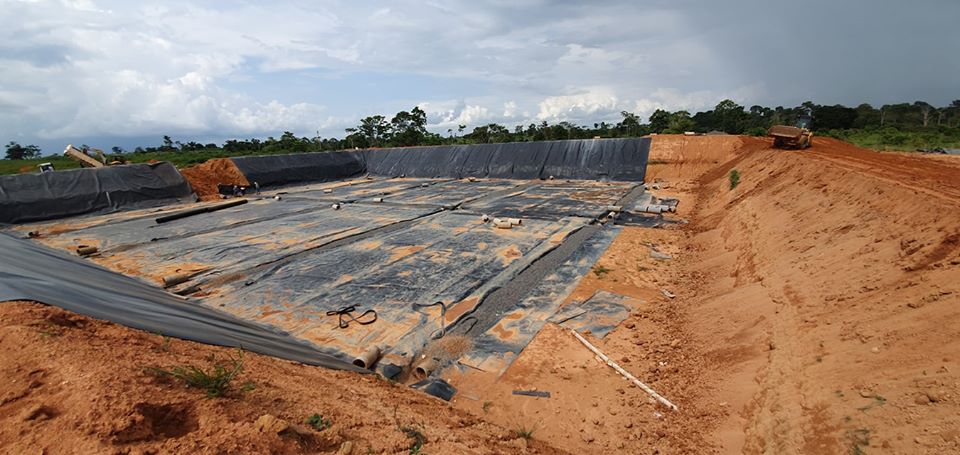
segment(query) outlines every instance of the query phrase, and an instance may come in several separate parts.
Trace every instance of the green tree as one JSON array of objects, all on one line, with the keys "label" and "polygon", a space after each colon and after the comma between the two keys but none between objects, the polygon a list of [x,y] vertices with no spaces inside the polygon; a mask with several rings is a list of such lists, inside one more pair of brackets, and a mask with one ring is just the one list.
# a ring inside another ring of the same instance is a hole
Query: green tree
[{"label": "green tree", "polygon": [[739,134],[744,131],[746,124],[745,120],[747,115],[742,106],[729,99],[726,99],[717,104],[713,111],[715,120],[723,131],[729,134]]},{"label": "green tree", "polygon": [[641,132],[641,124],[640,119],[636,114],[626,111],[621,111],[622,120],[615,127],[624,135],[633,137],[642,135]]},{"label": "green tree", "polygon": [[683,111],[678,111],[670,115],[668,127],[664,132],[678,134],[693,130],[696,125],[692,119],[688,111],[682,110]]},{"label": "green tree", "polygon": [[498,124],[493,123],[475,128],[467,137],[467,138],[476,143],[494,143],[507,142],[511,140],[510,132],[507,128]]},{"label": "green tree", "polygon": [[18,160],[36,158],[41,156],[41,149],[35,145],[31,145],[23,146],[12,140],[10,143],[6,145],[6,159],[11,160]]},{"label": "green tree", "polygon": [[418,107],[414,107],[410,112],[404,111],[399,112],[392,118],[390,123],[392,132],[391,141],[395,146],[411,146],[423,144],[427,134],[426,127],[426,113]]},{"label": "green tree", "polygon": [[361,120],[360,125],[356,128],[356,132],[366,138],[366,141],[369,146],[378,147],[384,145],[389,139],[391,131],[391,123],[387,121],[385,117],[381,115],[373,115],[365,118]]},{"label": "green tree", "polygon": [[670,127],[670,123],[672,116],[670,112],[662,109],[658,109],[649,117],[650,129],[655,133],[662,133]]}]

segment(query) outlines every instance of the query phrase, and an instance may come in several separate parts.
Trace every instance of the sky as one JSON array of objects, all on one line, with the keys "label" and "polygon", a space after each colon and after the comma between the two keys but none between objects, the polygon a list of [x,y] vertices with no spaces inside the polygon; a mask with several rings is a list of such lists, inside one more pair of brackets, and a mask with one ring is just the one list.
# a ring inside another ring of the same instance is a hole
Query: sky
[{"label": "sky", "polygon": [[872,105],[923,100],[940,107],[960,97],[960,0],[650,1],[444,0],[379,2],[363,0],[241,2],[211,1],[140,2],[85,0],[0,0],[0,143],[38,144],[46,154],[58,152],[69,142],[102,148],[159,145],[164,134],[181,141],[220,142],[228,138],[277,137],[285,130],[301,136],[341,137],[363,117],[420,107],[428,113],[429,130],[439,133],[496,122],[506,125],[567,121],[584,125],[618,121],[623,109],[647,118],[655,109],[704,111],[727,97],[744,105],[795,106],[808,99],[820,104]]}]

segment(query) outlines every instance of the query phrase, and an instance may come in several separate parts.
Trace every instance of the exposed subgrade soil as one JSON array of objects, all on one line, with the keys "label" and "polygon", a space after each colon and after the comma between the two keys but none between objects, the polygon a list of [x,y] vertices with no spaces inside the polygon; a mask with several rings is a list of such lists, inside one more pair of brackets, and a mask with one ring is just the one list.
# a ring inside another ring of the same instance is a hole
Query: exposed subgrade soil
[{"label": "exposed subgrade soil", "polygon": [[[73,314],[60,309],[30,302],[3,302],[0,307],[0,453],[93,454],[157,454],[178,453],[205,454],[300,453],[377,454],[442,453],[506,454],[519,453],[562,454],[541,441],[522,439],[509,430],[483,421],[438,399],[371,375],[333,371],[243,352],[243,365],[224,397],[207,398],[203,390],[188,388],[179,380],[154,373],[156,368],[170,370],[178,366],[197,366],[209,372],[214,362],[233,367],[239,351],[164,337]],[[319,414],[320,430],[304,422],[312,415]]]}]

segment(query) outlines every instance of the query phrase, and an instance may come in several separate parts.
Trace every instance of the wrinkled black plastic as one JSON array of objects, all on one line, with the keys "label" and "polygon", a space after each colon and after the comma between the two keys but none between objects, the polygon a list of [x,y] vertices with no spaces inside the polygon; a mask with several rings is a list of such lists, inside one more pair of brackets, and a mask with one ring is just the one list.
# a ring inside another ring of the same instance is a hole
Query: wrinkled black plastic
[{"label": "wrinkled black plastic", "polygon": [[177,202],[189,202],[197,199],[188,183],[172,164],[163,162],[154,164],[140,164],[60,171],[47,173],[0,176],[0,223],[19,223],[54,219],[84,214],[109,212],[122,209],[145,208],[164,205]]},{"label": "wrinkled black plastic", "polygon": [[475,177],[513,179],[563,179],[640,181],[644,179],[650,144],[649,137],[620,139],[573,140],[447,146],[395,148],[303,154],[242,157],[233,158],[234,163],[250,182],[258,182],[261,186],[328,181],[358,176],[365,173],[388,177],[457,178]]},{"label": "wrinkled black plastic", "polygon": [[454,387],[444,380],[439,378],[430,378],[418,382],[409,386],[412,388],[442,399],[448,402],[455,395],[457,391]]},{"label": "wrinkled black plastic", "polygon": [[359,176],[366,172],[361,151],[339,151],[337,152],[308,153],[280,155],[237,157],[232,159],[237,168],[243,173],[251,185],[256,181],[261,187],[282,185],[305,182],[316,182],[329,181]]},{"label": "wrinkled black plastic", "polygon": [[107,270],[93,264],[25,240],[18,239],[6,233],[0,233],[0,249],[6,258],[17,259],[0,261],[0,302],[14,300],[32,300],[52,305],[77,313],[158,334],[222,346],[238,347],[255,352],[324,367],[362,372],[363,370],[275,329],[239,319],[216,310],[182,300],[146,283]]}]

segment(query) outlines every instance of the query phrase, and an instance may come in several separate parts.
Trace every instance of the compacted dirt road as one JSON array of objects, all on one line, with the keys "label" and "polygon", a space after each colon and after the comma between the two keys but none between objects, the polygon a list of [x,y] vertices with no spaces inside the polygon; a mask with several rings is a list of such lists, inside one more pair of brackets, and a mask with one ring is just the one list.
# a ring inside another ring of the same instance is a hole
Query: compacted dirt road
[{"label": "compacted dirt road", "polygon": [[[203,392],[157,375],[153,367],[208,366],[237,352],[148,334],[28,302],[0,303],[0,453],[592,453],[959,453],[960,449],[960,159],[867,151],[827,138],[815,138],[814,148],[804,151],[772,151],[766,138],[656,136],[647,179],[662,183],[657,195],[682,199],[673,225],[660,229],[625,228],[593,271],[580,282],[570,300],[583,300],[600,288],[634,298],[635,307],[626,321],[603,339],[586,336],[615,361],[679,406],[676,412],[663,408],[596,358],[563,329],[550,323],[502,376],[491,379],[467,374],[450,378],[461,391],[450,404],[370,376],[334,372],[250,354],[225,398],[205,398]],[[513,395],[515,389],[551,391],[550,399]],[[314,430],[303,421],[315,413],[330,424]],[[732,189],[729,176],[736,169],[740,183]]]}]

